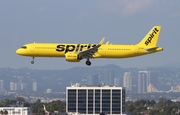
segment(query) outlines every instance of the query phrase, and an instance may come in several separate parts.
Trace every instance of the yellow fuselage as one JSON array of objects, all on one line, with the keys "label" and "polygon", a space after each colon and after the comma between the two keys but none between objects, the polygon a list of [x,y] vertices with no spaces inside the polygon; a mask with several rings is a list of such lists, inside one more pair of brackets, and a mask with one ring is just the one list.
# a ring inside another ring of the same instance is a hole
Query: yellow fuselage
[{"label": "yellow fuselage", "polygon": [[88,60],[91,58],[126,58],[139,56],[153,53],[158,52],[163,50],[163,48],[159,47],[156,46],[160,32],[161,28],[161,26],[154,26],[138,44],[134,45],[114,44],[109,44],[109,42],[108,41],[105,45],[104,42],[105,38],[101,38],[103,39],[98,43],[100,44],[79,44],[51,43],[36,43],[26,44],[22,47],[17,50],[16,53],[20,55],[33,57],[33,61],[31,61],[32,65],[34,62],[34,58],[37,57],[65,57],[66,61],[71,62],[78,62],[83,59],[87,59],[86,63],[89,67],[92,63]]},{"label": "yellow fuselage", "polygon": [[[26,44],[24,48],[19,48],[16,52],[17,54],[25,56],[36,57],[65,57],[65,54],[68,53],[77,53],[88,49],[93,47],[93,46],[97,44],[70,44],[58,43],[60,44],[54,43],[34,43],[30,44]],[[161,47],[157,48],[156,49],[149,52],[150,51],[145,51],[147,50],[143,47],[140,47],[136,45],[129,45],[111,44],[104,44],[99,47],[97,52],[93,55],[93,58],[126,58],[138,56],[147,54],[154,53],[159,51],[163,51]]]}]

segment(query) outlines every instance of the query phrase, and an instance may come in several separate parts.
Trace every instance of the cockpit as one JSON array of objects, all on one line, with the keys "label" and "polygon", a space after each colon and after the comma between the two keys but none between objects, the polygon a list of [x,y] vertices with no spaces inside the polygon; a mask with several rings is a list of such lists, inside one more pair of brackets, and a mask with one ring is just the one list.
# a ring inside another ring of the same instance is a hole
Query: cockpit
[{"label": "cockpit", "polygon": [[20,47],[23,49],[27,49],[27,47],[25,46]]}]

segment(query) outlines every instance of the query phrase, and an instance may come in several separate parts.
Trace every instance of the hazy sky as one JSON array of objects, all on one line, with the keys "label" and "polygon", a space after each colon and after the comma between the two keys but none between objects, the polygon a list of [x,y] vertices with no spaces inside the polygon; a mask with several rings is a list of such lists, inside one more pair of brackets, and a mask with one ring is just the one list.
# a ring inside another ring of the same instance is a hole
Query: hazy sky
[{"label": "hazy sky", "polygon": [[163,47],[164,51],[157,53],[144,56],[126,59],[91,59],[92,66],[96,66],[110,64],[116,64],[123,68],[132,67],[136,67],[140,68],[150,66],[161,66],[172,63],[179,63],[180,61],[180,20],[180,0],[103,0],[55,0],[51,1],[47,0],[30,1],[18,0],[14,1],[0,0],[0,68],[6,67],[17,68],[26,67],[34,69],[65,69],[77,66],[85,66],[85,60],[80,61],[82,62],[76,63],[66,62],[64,58],[35,58],[35,65],[30,63],[32,59],[29,57],[20,56],[15,53],[16,49],[27,43],[36,42],[43,42],[86,43],[99,43],[102,37],[106,37],[106,41],[110,41],[110,43],[134,44],[139,42],[154,25],[161,25],[162,29],[160,35],[158,46]]}]

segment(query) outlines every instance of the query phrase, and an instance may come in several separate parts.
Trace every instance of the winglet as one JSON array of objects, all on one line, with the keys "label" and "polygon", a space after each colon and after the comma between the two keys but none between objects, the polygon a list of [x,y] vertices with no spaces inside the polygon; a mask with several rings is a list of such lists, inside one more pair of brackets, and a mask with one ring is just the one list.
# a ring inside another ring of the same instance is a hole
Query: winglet
[{"label": "winglet", "polygon": [[106,44],[107,46],[109,44],[109,40]]},{"label": "winglet", "polygon": [[103,37],[101,41],[98,43],[101,45],[104,43],[105,37]]}]

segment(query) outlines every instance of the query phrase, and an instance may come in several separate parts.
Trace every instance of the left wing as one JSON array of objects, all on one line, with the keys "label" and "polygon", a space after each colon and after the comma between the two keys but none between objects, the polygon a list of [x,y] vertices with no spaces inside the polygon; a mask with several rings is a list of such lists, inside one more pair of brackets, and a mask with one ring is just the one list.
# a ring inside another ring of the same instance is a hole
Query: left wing
[{"label": "left wing", "polygon": [[78,53],[80,58],[92,58],[94,54],[98,51],[98,48],[104,43],[105,37],[103,37],[101,41],[100,40],[99,44],[96,45],[96,46],[86,50],[82,51]]}]

